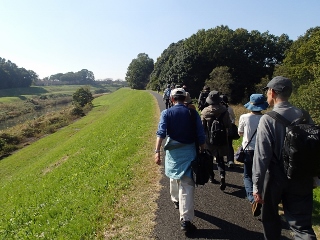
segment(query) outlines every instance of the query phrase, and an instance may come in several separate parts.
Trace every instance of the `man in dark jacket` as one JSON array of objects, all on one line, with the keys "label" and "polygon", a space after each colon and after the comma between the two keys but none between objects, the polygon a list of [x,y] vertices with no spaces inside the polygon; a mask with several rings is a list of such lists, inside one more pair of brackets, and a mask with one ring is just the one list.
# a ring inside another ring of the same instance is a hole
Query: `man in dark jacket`
[{"label": "man in dark jacket", "polygon": [[[209,106],[204,108],[201,113],[202,124],[204,128],[206,135],[206,144],[210,152],[212,152],[216,159],[217,164],[220,175],[220,189],[224,191],[226,187],[225,178],[225,167],[224,156],[227,156],[228,152],[227,129],[231,127],[231,122],[227,108],[221,104],[221,100],[220,95],[218,91],[211,91],[208,96],[206,100]],[[213,121],[217,118],[221,118],[222,123],[225,129],[225,135],[226,140],[225,144],[221,145],[215,145],[210,143],[210,131]],[[211,182],[214,182],[214,173],[212,169],[212,173],[210,179]]]},{"label": "man in dark jacket", "polygon": [[206,86],[204,86],[202,91],[200,93],[198,100],[198,107],[199,111],[201,111],[206,107],[208,106],[208,102],[207,104],[206,100],[208,96],[210,91],[210,87]]}]

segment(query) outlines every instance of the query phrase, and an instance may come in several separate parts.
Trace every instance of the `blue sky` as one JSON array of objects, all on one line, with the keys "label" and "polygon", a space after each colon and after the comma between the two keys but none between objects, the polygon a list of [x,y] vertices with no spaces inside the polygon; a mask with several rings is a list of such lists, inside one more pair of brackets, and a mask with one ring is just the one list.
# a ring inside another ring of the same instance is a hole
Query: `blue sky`
[{"label": "blue sky", "polygon": [[266,1],[246,0],[125,0],[0,0],[0,57],[7,59],[22,67],[34,71],[42,78],[58,73],[75,72],[85,69],[92,71],[97,79],[111,78],[115,79],[124,79],[130,62],[140,53],[146,53],[155,61],[170,44],[189,37],[201,29],[210,29],[223,24],[234,30],[240,28],[265,32],[279,36],[285,32],[294,41],[312,27],[320,26],[320,0],[297,1],[289,0],[272,0]]}]

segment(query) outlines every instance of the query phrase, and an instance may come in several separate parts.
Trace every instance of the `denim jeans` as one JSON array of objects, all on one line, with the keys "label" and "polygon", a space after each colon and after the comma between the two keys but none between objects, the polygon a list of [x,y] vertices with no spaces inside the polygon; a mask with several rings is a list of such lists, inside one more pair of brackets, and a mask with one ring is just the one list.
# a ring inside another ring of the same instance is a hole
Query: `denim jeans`
[{"label": "denim jeans", "polygon": [[248,200],[252,203],[254,202],[253,191],[252,172],[253,159],[254,151],[252,150],[245,150],[244,169],[244,184],[246,193]]}]

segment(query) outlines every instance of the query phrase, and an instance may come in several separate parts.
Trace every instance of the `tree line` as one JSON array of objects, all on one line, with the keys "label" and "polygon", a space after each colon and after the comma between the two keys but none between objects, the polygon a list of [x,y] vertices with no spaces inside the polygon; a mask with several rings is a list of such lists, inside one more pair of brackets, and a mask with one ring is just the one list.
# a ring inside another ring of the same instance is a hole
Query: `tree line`
[{"label": "tree line", "polygon": [[37,73],[31,70],[27,70],[23,67],[19,67],[14,63],[9,60],[0,57],[0,89],[19,88],[30,87],[32,84],[37,85],[44,85],[79,84],[92,84],[95,80],[93,72],[86,69],[83,69],[77,72],[60,73],[54,74],[49,77],[45,77],[44,79],[39,79]]},{"label": "tree line", "polygon": [[14,88],[25,87],[29,87],[32,83],[34,81],[38,79],[38,75],[33,71],[31,70],[27,70],[24,68],[20,68],[14,63],[9,60],[0,57],[0,89]]},{"label": "tree line", "polygon": [[250,32],[242,28],[233,30],[226,26],[218,26],[218,27],[206,30],[200,30],[188,38],[169,45],[153,65],[153,59],[149,58],[147,54],[139,54],[137,58],[133,60],[128,67],[126,79],[131,88],[156,90],[159,86],[163,90],[167,84],[183,84],[187,86],[188,90],[193,98],[197,98],[204,85],[208,85],[212,88],[228,95],[231,103],[240,103],[247,100],[252,93],[261,93],[263,86],[276,75],[280,75],[290,78],[293,82],[295,91],[292,100],[295,104],[309,111],[317,121],[320,114],[320,104],[317,100],[320,96],[320,27],[309,28],[305,34],[294,41],[289,39],[288,35],[284,34],[277,36],[273,35],[268,32],[261,33],[256,30]]}]

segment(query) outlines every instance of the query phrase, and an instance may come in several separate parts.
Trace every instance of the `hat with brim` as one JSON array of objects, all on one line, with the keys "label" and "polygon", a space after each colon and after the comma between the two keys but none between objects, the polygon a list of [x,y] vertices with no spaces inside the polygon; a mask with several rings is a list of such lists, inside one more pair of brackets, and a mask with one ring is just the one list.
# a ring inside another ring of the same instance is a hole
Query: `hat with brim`
[{"label": "hat with brim", "polygon": [[263,94],[252,94],[250,97],[250,101],[244,105],[248,110],[253,111],[262,111],[268,108],[268,104]]},{"label": "hat with brim", "polygon": [[221,100],[220,95],[218,91],[211,91],[206,99],[206,102],[210,105],[216,105],[220,104]]},{"label": "hat with brim", "polygon": [[182,88],[176,88],[171,91],[171,96],[186,96],[186,93],[184,89]]}]

